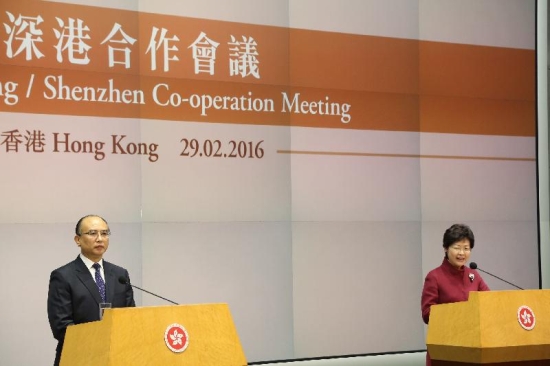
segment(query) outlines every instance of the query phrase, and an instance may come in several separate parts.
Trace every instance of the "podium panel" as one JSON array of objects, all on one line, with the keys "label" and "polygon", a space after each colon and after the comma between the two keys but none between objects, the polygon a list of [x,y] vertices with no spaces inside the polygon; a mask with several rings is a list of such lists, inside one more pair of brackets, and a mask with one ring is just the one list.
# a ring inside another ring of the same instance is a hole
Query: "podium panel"
[{"label": "podium panel", "polygon": [[245,366],[247,363],[227,304],[206,304],[202,305],[186,305],[151,307],[106,309],[102,321],[86,323],[68,327],[62,353],[60,366],[149,366],[160,365]]},{"label": "podium panel", "polygon": [[434,365],[447,365],[482,364],[489,365],[496,364],[517,363],[522,365],[541,364],[550,365],[550,290],[515,290],[513,291],[496,291],[470,292],[468,301],[448,304],[433,305],[431,309],[426,344]]}]

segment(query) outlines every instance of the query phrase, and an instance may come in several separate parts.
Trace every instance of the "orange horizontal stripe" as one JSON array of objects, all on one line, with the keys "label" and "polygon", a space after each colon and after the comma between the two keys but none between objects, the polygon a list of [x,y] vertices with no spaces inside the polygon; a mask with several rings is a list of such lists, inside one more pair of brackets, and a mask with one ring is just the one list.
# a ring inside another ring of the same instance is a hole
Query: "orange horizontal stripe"
[{"label": "orange horizontal stripe", "polygon": [[[18,97],[18,102],[11,105],[0,102],[0,111],[15,112],[174,120],[246,124],[314,127],[367,130],[409,131],[501,135],[534,136],[535,104],[530,101],[510,101],[478,99],[432,97],[419,97],[415,95],[338,90],[331,90],[231,83],[99,73],[87,73],[0,65],[1,74],[9,75],[12,82],[17,84],[17,90],[9,95]],[[5,101],[10,102],[7,94]]]},{"label": "orange horizontal stripe", "polygon": [[420,71],[420,95],[426,95],[457,96],[493,99],[535,101],[536,96],[536,75],[535,71],[536,57],[534,50],[529,50],[433,42],[421,41],[420,45],[419,61]]},{"label": "orange horizontal stripe", "polygon": [[[42,16],[43,22],[38,26],[43,33],[35,46],[44,54],[43,58],[26,61],[24,53],[9,59],[4,52],[0,53],[0,64],[77,70],[91,72],[103,72],[254,84],[283,85],[328,89],[341,89],[388,93],[475,97],[498,99],[535,100],[535,51],[531,50],[434,42],[297,29],[192,18],[42,1],[20,0],[5,0],[5,10],[16,16]],[[90,63],[86,65],[70,64],[66,56],[62,62],[57,62],[55,29],[60,29],[57,18],[67,22],[69,18],[84,20],[90,39],[84,40],[91,47],[88,51]],[[250,76],[229,76],[231,35],[240,40],[244,36],[253,38],[257,44],[260,79]],[[108,67],[108,45],[104,42],[116,22],[126,33],[137,40],[134,45],[126,45],[131,51],[131,68],[127,69],[121,64]],[[219,43],[216,53],[215,74],[195,73],[191,46],[203,31],[208,38]],[[165,60],[160,49],[156,53],[157,70],[152,70],[153,46],[162,47],[151,43],[152,28],[166,29],[165,39],[170,48],[167,72],[163,70]],[[3,20],[9,25],[7,15],[3,14]]]},{"label": "orange horizontal stripe", "polygon": [[[535,136],[535,51],[529,50],[454,44],[315,31],[181,17],[42,1],[7,0],[4,8],[14,16],[41,16],[42,41],[35,44],[45,56],[26,62],[24,52],[12,58],[0,52],[0,65],[4,82],[19,82],[19,103],[12,106],[0,102],[0,111],[142,118],[172,120],[357,129],[527,136]],[[54,29],[59,29],[58,18],[68,23],[69,18],[82,19],[90,31],[88,56],[91,62],[86,65],[71,64],[65,59],[59,63],[56,56]],[[258,105],[270,100],[274,103],[272,109],[259,111],[243,108],[211,108],[207,111],[190,107],[188,101],[174,108],[160,106],[152,101],[152,93],[158,83],[170,86],[161,91],[166,99],[173,91],[189,98],[193,95],[220,98],[253,98]],[[47,93],[46,78],[82,88],[99,89],[109,85],[123,93],[136,93],[129,98],[144,99],[135,103],[102,103],[44,98]],[[230,74],[229,39],[233,37],[253,37],[257,45],[260,78]],[[108,45],[102,43],[116,22],[121,24],[124,31],[138,40],[131,48],[129,70],[119,64],[108,66]],[[196,75],[190,46],[202,32],[218,43],[215,74],[200,73]],[[166,63],[161,51],[156,52],[157,70],[151,70],[153,50],[157,45],[150,43],[152,28],[166,29],[170,45],[170,59]],[[282,110],[282,92],[291,97],[299,93],[292,112]],[[29,99],[24,97],[32,74],[36,81]],[[341,107],[350,104],[350,121],[343,121]],[[4,24],[10,24],[7,14],[2,14]],[[165,64],[169,65],[168,72],[163,69]]]},{"label": "orange horizontal stripe", "polygon": [[420,96],[420,111],[421,131],[428,132],[492,135],[523,136],[536,136],[536,102],[527,100],[501,100],[453,97],[431,96]]},{"label": "orange horizontal stripe", "polygon": [[290,49],[291,81],[292,85],[305,87],[346,89],[405,94],[417,94],[419,82],[419,63],[418,41],[381,37],[291,29],[290,34]]}]

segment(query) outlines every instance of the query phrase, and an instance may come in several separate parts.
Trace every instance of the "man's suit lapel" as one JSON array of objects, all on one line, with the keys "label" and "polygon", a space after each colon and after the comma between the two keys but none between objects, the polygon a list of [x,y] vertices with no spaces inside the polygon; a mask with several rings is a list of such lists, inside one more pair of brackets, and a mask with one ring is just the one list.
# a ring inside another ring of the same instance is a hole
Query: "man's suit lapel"
[{"label": "man's suit lapel", "polygon": [[80,257],[77,257],[75,261],[74,260],[76,274],[79,279],[88,290],[93,298],[98,304],[102,302],[97,285],[91,275],[88,269]]},{"label": "man's suit lapel", "polygon": [[115,281],[118,281],[114,272],[113,271],[113,266],[109,263],[104,260],[103,262],[106,286],[106,301],[112,303],[113,301],[114,295]]}]

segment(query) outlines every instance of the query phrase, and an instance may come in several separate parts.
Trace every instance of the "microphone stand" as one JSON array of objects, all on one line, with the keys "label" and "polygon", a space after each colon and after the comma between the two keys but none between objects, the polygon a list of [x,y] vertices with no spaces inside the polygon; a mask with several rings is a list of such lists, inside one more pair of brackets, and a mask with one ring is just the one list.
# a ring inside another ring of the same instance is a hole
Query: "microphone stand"
[{"label": "microphone stand", "polygon": [[521,290],[524,290],[524,288],[522,288],[516,285],[501,278],[497,276],[483,270],[478,267],[476,268],[479,272],[480,271],[496,278],[504,282]]},{"label": "microphone stand", "polygon": [[120,276],[118,280],[120,284],[125,284],[138,289],[149,294],[162,299],[176,305],[180,305],[179,304],[173,301],[156,294],[134,285],[130,283],[128,279],[123,276]]}]

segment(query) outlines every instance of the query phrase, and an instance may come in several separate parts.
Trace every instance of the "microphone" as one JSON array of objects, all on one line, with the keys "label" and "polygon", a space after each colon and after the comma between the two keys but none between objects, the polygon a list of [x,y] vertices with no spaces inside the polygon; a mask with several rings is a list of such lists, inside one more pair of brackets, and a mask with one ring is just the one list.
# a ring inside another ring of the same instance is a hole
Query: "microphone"
[{"label": "microphone", "polygon": [[171,303],[176,304],[174,305],[179,305],[179,304],[173,301],[156,294],[155,294],[144,289],[134,285],[130,283],[128,279],[123,276],[120,276],[118,279],[119,283],[129,285],[142,291],[154,296],[162,299]]},{"label": "microphone", "polygon": [[476,270],[476,269],[487,274],[496,278],[504,282],[521,290],[525,290],[524,289],[520,287],[501,278],[497,276],[483,270],[478,267],[477,263],[473,262],[470,262],[469,267],[472,269]]}]

